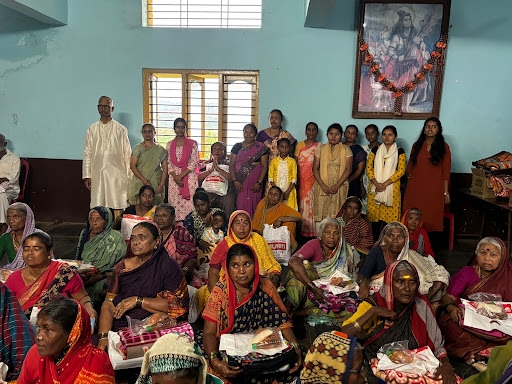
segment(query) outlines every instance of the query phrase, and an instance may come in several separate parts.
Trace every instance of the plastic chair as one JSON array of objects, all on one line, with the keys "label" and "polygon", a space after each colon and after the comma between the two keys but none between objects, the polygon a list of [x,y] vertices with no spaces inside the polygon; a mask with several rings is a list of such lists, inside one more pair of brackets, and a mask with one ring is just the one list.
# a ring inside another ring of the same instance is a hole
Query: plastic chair
[{"label": "plastic chair", "polygon": [[444,212],[443,217],[444,218],[448,219],[449,223],[449,251],[453,250],[454,242],[454,234],[455,236],[454,230],[455,232],[454,225],[454,215],[450,210],[448,205],[446,205],[445,208]]},{"label": "plastic chair", "polygon": [[20,177],[19,181],[20,187],[20,191],[18,197],[14,199],[12,203],[19,202],[23,202],[25,197],[25,192],[28,178],[29,170],[30,166],[27,160],[23,159],[20,159]]}]

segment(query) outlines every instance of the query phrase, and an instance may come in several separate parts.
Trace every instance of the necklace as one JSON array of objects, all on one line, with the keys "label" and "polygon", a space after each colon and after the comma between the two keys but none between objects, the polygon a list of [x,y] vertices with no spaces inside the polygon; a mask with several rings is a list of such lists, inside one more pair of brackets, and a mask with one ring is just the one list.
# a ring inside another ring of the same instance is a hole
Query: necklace
[{"label": "necklace", "polygon": [[20,246],[20,242],[16,239],[16,235],[15,235],[14,231],[11,231],[11,237],[13,242],[14,248],[16,252],[19,250]]}]

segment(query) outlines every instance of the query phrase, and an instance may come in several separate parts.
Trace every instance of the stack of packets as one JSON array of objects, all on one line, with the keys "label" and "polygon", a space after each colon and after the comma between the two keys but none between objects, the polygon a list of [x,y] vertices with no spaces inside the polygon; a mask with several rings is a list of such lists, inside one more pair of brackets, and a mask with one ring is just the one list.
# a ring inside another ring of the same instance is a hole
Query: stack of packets
[{"label": "stack of packets", "polygon": [[190,323],[184,322],[172,328],[165,329],[161,329],[154,331],[142,333],[138,335],[134,335],[129,328],[123,329],[117,332],[109,332],[109,342],[108,353],[114,370],[141,367],[144,354],[156,341],[160,337],[166,334],[172,333],[187,334],[192,340],[194,337],[194,333]]},{"label": "stack of packets", "polygon": [[492,302],[472,301],[461,299],[463,305],[465,310],[464,317],[462,325],[468,327],[489,332],[500,332],[508,335],[512,335],[512,302],[500,302],[498,301]]}]

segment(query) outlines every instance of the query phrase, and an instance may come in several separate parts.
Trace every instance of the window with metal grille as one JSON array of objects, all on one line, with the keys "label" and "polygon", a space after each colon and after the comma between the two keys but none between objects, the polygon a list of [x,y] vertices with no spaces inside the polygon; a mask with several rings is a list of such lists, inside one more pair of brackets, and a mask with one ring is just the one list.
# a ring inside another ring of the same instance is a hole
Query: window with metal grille
[{"label": "window with metal grille", "polygon": [[258,108],[259,71],[188,71],[174,70],[144,69],[143,73],[144,81],[144,121],[154,124],[157,132],[156,141],[164,146],[175,137],[173,126],[174,120],[179,117],[186,118],[188,125],[187,137],[197,141],[201,159],[209,158],[211,144],[217,141],[226,142],[228,154],[235,143],[243,141],[243,128],[247,123],[257,123]]},{"label": "window with metal grille", "polygon": [[193,28],[261,28],[262,0],[143,0],[143,26],[150,27]]}]

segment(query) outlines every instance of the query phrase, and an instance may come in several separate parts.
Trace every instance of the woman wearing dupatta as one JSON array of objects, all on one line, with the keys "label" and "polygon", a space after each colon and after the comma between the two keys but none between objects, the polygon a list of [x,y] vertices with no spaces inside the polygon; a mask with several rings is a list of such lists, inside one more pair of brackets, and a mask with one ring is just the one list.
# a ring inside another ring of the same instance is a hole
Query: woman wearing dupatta
[{"label": "woman wearing dupatta", "polygon": [[361,212],[363,204],[361,200],[354,196],[349,196],[338,213],[336,218],[341,218],[343,222],[343,232],[345,239],[363,259],[369,252],[373,245],[373,235],[369,223],[362,217]]},{"label": "woman wearing dupatta", "polygon": [[486,237],[478,242],[475,253],[476,264],[464,267],[453,276],[442,301],[446,312],[440,318],[440,326],[446,339],[446,344],[449,355],[457,359],[463,359],[470,363],[482,359],[479,352],[487,350],[483,357],[488,356],[488,349],[501,344],[505,344],[512,337],[498,331],[484,332],[477,329],[460,326],[464,316],[461,307],[461,298],[469,299],[469,295],[476,293],[485,293],[501,295],[501,300],[505,302],[512,302],[512,266],[509,261],[506,247],[502,240],[490,237]]},{"label": "woman wearing dupatta", "polygon": [[81,273],[86,289],[90,296],[93,302],[100,303],[104,300],[102,293],[107,275],[110,275],[113,268],[126,254],[127,249],[125,240],[121,234],[112,228],[113,216],[110,210],[105,207],[99,206],[94,208],[89,212],[87,224],[80,234],[76,256],[76,259],[81,261],[86,264],[90,264],[94,266],[94,270],[86,271]]},{"label": "woman wearing dupatta", "polygon": [[355,269],[352,251],[344,240],[340,223],[334,219],[326,218],[319,224],[318,238],[309,241],[292,256],[289,261],[289,272],[285,284],[287,295],[287,307],[290,311],[303,309],[304,315],[315,314],[323,314],[322,310],[330,316],[336,316],[340,311],[353,313],[357,307],[356,293],[348,293],[327,297],[321,287],[315,285],[314,280],[323,279],[328,279],[336,272],[341,272],[350,277]]},{"label": "woman wearing dupatta", "polygon": [[202,287],[203,283],[194,272],[198,257],[197,248],[193,237],[183,225],[175,224],[175,209],[170,204],[162,203],[157,208],[155,215],[155,221],[161,230],[163,238],[163,246],[169,255],[177,262],[186,278],[188,284],[196,288]]},{"label": "woman wearing dupatta", "polygon": [[315,223],[313,217],[313,201],[314,197],[313,188],[315,180],[312,170],[315,153],[316,149],[322,144],[316,140],[318,132],[318,124],[311,122],[306,125],[306,140],[299,142],[296,147],[295,152],[295,158],[297,159],[298,175],[298,183],[299,211],[302,215],[301,235],[305,237],[312,237],[316,236],[316,232]]},{"label": "woman wearing dupatta", "polygon": [[[273,283],[260,275],[257,252],[245,244],[234,244],[229,250],[223,262],[223,267],[226,271],[225,279],[217,283],[213,289],[203,314],[205,321],[203,339],[204,350],[209,359],[210,367],[224,380],[233,383],[291,383],[295,382],[297,372],[301,365],[301,352],[292,329],[293,325],[284,305]],[[226,361],[220,360],[219,341],[221,335],[245,332],[256,331],[261,328],[269,328],[276,327],[281,331],[284,338],[297,352],[289,357],[294,358],[287,363],[292,365],[286,372],[264,375],[244,374],[242,368],[231,365]]]},{"label": "woman wearing dupatta", "polygon": [[279,154],[277,142],[282,138],[287,138],[290,142],[290,156],[293,156],[296,139],[287,131],[282,128],[282,123],[284,119],[282,112],[278,109],[273,109],[269,115],[269,119],[270,127],[267,128],[259,132],[256,137],[256,141],[263,143],[268,149],[269,153],[269,161],[278,156]]},{"label": "woman wearing dupatta", "polygon": [[148,123],[142,126],[142,133],[144,141],[133,148],[130,160],[130,168],[133,173],[128,188],[128,202],[133,205],[138,203],[138,193],[140,188],[144,185],[153,186],[155,189],[155,204],[157,205],[163,202],[167,175],[167,164],[168,152],[160,145],[156,144],[155,139],[156,130],[154,125]]},{"label": "woman wearing dupatta", "polygon": [[188,213],[190,213],[193,209],[192,195],[198,186],[198,175],[197,177],[199,163],[198,148],[197,142],[186,137],[187,124],[184,118],[177,118],[174,122],[174,128],[176,136],[173,140],[167,143],[167,150],[169,154],[168,161],[169,185],[168,186],[168,201],[176,210],[176,221],[183,221]]},{"label": "woman wearing dupatta", "polygon": [[341,125],[337,123],[332,123],[327,130],[328,144],[323,144],[317,148],[314,159],[313,168],[313,172],[316,182],[314,186],[314,211],[313,209],[314,221],[317,223],[326,218],[334,218],[340,209],[347,197],[348,189],[348,178],[352,170],[352,153],[349,147],[340,142],[343,132]]},{"label": "woman wearing dupatta", "polygon": [[262,198],[263,190],[262,185],[265,179],[267,173],[269,160],[267,147],[260,142],[256,141],[257,129],[254,124],[246,124],[243,129],[244,141],[233,146],[230,158],[230,171],[237,193],[237,199],[236,208],[239,210],[245,210],[252,216],[257,205]]},{"label": "woman wearing dupatta", "polygon": [[189,299],[187,284],[182,272],[176,261],[169,256],[165,248],[161,246],[162,236],[158,227],[154,222],[144,221],[134,227],[130,242],[131,250],[134,256],[123,260],[116,265],[108,287],[107,297],[102,306],[99,324],[99,339],[98,347],[105,350],[108,343],[108,331],[128,327],[126,316],[141,320],[154,313],[163,313],[172,318],[179,319],[188,315]]},{"label": "woman wearing dupatta", "polygon": [[392,222],[384,227],[379,238],[370,252],[365,259],[364,263],[359,272],[358,279],[360,287],[359,296],[364,299],[370,294],[378,291],[383,284],[384,272],[387,266],[397,260],[408,260],[417,270],[420,277],[419,292],[427,297],[431,302],[437,306],[450,280],[450,273],[442,266],[437,264],[433,258],[423,256],[414,251],[409,249],[409,236],[407,228],[401,222]]},{"label": "woman wearing dupatta", "polygon": [[10,205],[7,210],[7,219],[8,229],[0,238],[0,259],[3,257],[4,253],[8,253],[8,263],[3,268],[7,270],[16,270],[24,266],[23,257],[22,255],[23,251],[21,245],[26,237],[32,233],[41,231],[35,228],[35,220],[33,212],[28,205],[20,202],[17,202]]},{"label": "woman wearing dupatta", "polygon": [[76,268],[66,263],[53,260],[53,242],[50,236],[44,232],[40,231],[27,236],[22,244],[25,267],[15,271],[10,275],[5,284],[17,298],[25,314],[30,317],[33,308],[42,307],[54,298],[60,295],[71,297],[84,305],[90,316],[96,319],[97,315],[90,297],[86,291]]},{"label": "woman wearing dupatta", "polygon": [[286,205],[283,201],[283,192],[279,187],[274,186],[269,189],[266,197],[261,200],[257,207],[252,220],[252,230],[263,236],[263,232],[265,224],[272,225],[275,229],[281,226],[285,226],[289,229],[290,237],[291,250],[292,254],[297,248],[296,233],[296,223],[301,221],[301,217],[300,213]]},{"label": "woman wearing dupatta", "polygon": [[[390,383],[414,383],[435,382],[447,384],[457,383],[457,379],[444,348],[444,341],[428,299],[419,292],[420,278],[416,268],[409,262],[403,260],[394,262],[387,266],[385,272],[384,283],[379,291],[361,303],[354,315],[343,323],[342,331],[351,336],[357,336],[363,346],[368,383],[377,383],[376,373],[380,379]],[[377,371],[376,357],[378,349],[389,342],[408,340],[408,349],[413,349],[428,346],[439,360],[441,364],[434,374],[427,374],[425,380],[417,374],[407,374],[391,370],[385,371]]]},{"label": "woman wearing dupatta", "polygon": [[409,243],[409,248],[417,252],[421,255],[426,256],[431,255],[429,256],[436,257],[432,249],[428,234],[423,227],[422,213],[419,209],[411,208],[406,211],[403,215],[401,221],[408,229],[410,242]]},{"label": "woman wearing dupatta", "polygon": [[208,273],[208,289],[211,291],[220,278],[222,265],[231,246],[237,243],[242,243],[251,247],[258,255],[259,270],[262,275],[267,277],[277,287],[280,282],[281,266],[274,257],[273,253],[268,244],[258,233],[252,232],[252,226],[249,214],[246,211],[238,210],[231,215],[228,226],[227,236],[221,240],[213,252]]},{"label": "woman wearing dupatta", "polygon": [[26,357],[18,383],[23,384],[53,383],[68,384],[76,383],[85,384],[115,384],[114,372],[108,356],[105,352],[93,346],[91,340],[92,331],[90,317],[83,306],[71,299],[60,297],[47,304],[39,313],[37,317],[37,322],[39,329],[36,339],[37,344],[32,347]]}]

